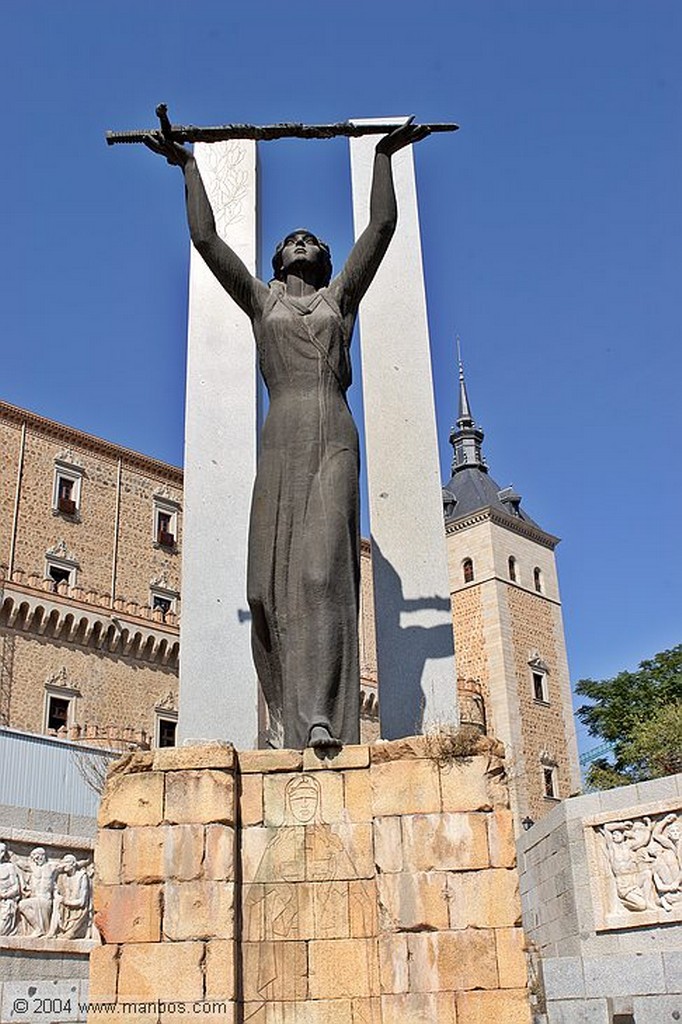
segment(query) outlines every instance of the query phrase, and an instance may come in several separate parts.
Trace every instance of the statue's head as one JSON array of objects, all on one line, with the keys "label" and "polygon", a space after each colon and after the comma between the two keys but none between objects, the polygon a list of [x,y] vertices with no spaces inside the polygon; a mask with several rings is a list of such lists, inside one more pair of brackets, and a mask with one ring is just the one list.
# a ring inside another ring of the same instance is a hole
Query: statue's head
[{"label": "statue's head", "polygon": [[41,847],[37,847],[32,850],[30,854],[30,859],[36,864],[40,866],[46,863],[46,853],[45,849]]},{"label": "statue's head", "polygon": [[63,862],[66,874],[71,875],[75,873],[77,866],[77,862],[75,856],[72,854],[66,854],[63,858]]},{"label": "statue's head", "polygon": [[309,824],[316,816],[319,806],[320,793],[317,781],[307,776],[300,776],[288,781],[285,792],[285,798],[290,817],[301,824]]},{"label": "statue's head", "polygon": [[318,269],[316,287],[321,288],[329,284],[332,274],[332,264],[329,246],[311,232],[302,228],[289,233],[277,246],[272,259],[273,270],[275,279],[281,281],[285,281],[288,268],[297,262],[303,261],[316,265]]}]

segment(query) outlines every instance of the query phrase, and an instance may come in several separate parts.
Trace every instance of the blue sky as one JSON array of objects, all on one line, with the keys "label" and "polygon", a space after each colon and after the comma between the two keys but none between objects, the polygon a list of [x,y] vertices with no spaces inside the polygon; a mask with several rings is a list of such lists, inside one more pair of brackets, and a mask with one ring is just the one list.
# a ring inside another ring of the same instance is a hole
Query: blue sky
[{"label": "blue sky", "polygon": [[[448,430],[455,416],[454,336],[460,333],[474,415],[486,430],[485,453],[499,485],[515,484],[535,521],[563,538],[558,557],[572,679],[610,675],[680,641],[680,356],[682,8],[678,0],[453,0],[348,2],[326,7],[313,3],[232,5],[218,0],[98,3],[3,0],[0,9],[2,119],[4,124],[1,275],[4,287],[0,398],[173,463],[181,462],[188,249],[180,175],[140,147],[105,147],[104,131],[153,125],[155,104],[165,100],[178,123],[333,121],[349,117],[415,113],[420,120],[455,120],[462,131],[421,142],[416,154],[443,475],[449,477]],[[352,241],[347,146],[336,142],[277,142],[261,146],[263,253],[291,228],[304,222],[329,241],[339,267]]]}]

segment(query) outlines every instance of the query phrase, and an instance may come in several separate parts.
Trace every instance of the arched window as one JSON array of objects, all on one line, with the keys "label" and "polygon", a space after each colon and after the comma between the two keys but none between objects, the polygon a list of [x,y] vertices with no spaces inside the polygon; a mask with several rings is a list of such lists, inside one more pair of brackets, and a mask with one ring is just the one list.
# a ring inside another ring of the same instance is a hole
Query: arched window
[{"label": "arched window", "polygon": [[516,560],[514,556],[509,556],[508,563],[508,572],[510,581],[516,582],[517,578],[516,567]]},{"label": "arched window", "polygon": [[534,585],[535,590],[539,593],[543,593],[543,584],[542,573],[539,567],[536,566],[533,571]]},{"label": "arched window", "polygon": [[474,567],[472,559],[468,558],[463,561],[462,565],[463,573],[463,578],[465,583],[471,583],[474,579]]}]

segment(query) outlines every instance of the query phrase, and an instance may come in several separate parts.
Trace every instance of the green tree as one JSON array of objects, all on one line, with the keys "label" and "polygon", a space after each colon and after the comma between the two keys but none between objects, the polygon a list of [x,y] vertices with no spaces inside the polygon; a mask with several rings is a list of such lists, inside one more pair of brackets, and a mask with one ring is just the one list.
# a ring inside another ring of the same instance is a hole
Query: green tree
[{"label": "green tree", "polygon": [[577,684],[576,692],[590,701],[578,708],[577,715],[592,735],[610,743],[614,760],[598,759],[589,768],[587,782],[591,787],[602,789],[645,780],[682,771],[682,644],[642,662],[636,672],[623,671],[611,679],[600,680],[584,679]]}]

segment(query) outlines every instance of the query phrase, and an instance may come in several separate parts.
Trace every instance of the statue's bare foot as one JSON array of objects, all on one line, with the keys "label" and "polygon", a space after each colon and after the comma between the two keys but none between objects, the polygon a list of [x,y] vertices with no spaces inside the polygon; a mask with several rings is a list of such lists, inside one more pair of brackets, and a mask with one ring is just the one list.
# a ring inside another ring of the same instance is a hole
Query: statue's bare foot
[{"label": "statue's bare foot", "polygon": [[342,745],[341,741],[332,736],[328,729],[323,725],[314,725],[310,731],[308,745],[313,748],[320,759],[333,757],[341,749]]}]

